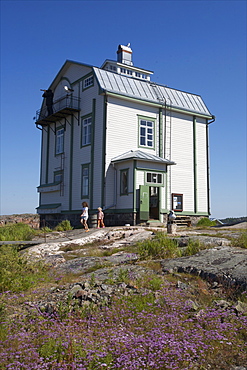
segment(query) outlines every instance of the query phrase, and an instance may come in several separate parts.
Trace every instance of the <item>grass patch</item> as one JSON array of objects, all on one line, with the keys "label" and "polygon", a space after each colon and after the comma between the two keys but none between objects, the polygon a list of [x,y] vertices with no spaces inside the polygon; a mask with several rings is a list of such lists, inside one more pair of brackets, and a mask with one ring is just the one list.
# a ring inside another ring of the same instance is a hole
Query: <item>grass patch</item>
[{"label": "grass patch", "polygon": [[40,281],[44,281],[48,276],[48,268],[38,262],[32,263],[27,261],[26,258],[19,254],[18,250],[13,246],[0,246],[0,292],[10,291],[13,292],[18,292],[25,291],[32,287],[36,286]]},{"label": "grass patch", "polygon": [[201,250],[206,249],[206,246],[198,240],[189,240],[189,242],[187,246],[182,252],[182,256],[191,256],[197,253]]},{"label": "grass patch", "polygon": [[247,246],[247,232],[245,231],[246,232],[241,232],[241,233],[237,238],[233,238],[231,239],[232,241],[232,246],[234,247],[245,248],[246,250]]},{"label": "grass patch", "polygon": [[198,221],[197,226],[198,227],[207,227],[216,226],[216,221],[211,221],[209,218],[205,217],[203,218],[202,218]]},{"label": "grass patch", "polygon": [[148,239],[138,243],[137,242],[138,252],[142,260],[151,259],[159,259],[179,257],[181,256],[181,250],[177,247],[177,242],[173,240],[168,238],[163,232],[158,232],[153,239]]},{"label": "grass patch", "polygon": [[9,224],[3,227],[0,227],[0,241],[16,241],[20,240],[27,241],[31,240],[32,238],[36,233],[37,232],[28,225],[23,223],[18,223],[16,224]]},{"label": "grass patch", "polygon": [[62,231],[73,230],[73,227],[71,225],[69,220],[64,220],[58,224],[55,228],[54,230],[57,231]]}]

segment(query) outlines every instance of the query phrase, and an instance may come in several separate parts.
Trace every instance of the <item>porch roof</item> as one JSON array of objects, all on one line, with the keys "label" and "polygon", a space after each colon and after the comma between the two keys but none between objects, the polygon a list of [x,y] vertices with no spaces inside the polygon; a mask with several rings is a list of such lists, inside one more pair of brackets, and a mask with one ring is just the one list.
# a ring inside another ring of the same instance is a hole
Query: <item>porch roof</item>
[{"label": "porch roof", "polygon": [[172,161],[159,157],[155,155],[151,154],[138,150],[135,151],[131,150],[127,152],[115,157],[111,160],[112,163],[121,162],[127,160],[137,160],[155,162],[162,163],[168,165],[175,165],[176,163]]}]

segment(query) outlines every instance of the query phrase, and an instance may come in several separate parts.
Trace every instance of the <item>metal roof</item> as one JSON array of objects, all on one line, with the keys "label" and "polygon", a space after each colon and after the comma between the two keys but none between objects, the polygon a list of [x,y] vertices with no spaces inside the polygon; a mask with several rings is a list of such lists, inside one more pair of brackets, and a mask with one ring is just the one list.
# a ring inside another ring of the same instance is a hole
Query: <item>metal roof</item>
[{"label": "metal roof", "polygon": [[169,165],[172,165],[176,163],[160,157],[158,157],[158,156],[143,152],[139,150],[134,151],[132,150],[131,150],[127,152],[115,157],[110,161],[113,162],[120,162],[120,161],[136,159],[137,160],[148,161],[157,162]]},{"label": "metal roof", "polygon": [[151,81],[147,81],[126,76],[115,73],[95,67],[93,67],[96,76],[101,89],[107,91],[108,93],[112,93],[150,102],[161,104],[165,104],[169,107],[175,108],[207,116],[211,118],[212,116],[202,99],[201,96],[166,87],[166,86],[157,84]]}]

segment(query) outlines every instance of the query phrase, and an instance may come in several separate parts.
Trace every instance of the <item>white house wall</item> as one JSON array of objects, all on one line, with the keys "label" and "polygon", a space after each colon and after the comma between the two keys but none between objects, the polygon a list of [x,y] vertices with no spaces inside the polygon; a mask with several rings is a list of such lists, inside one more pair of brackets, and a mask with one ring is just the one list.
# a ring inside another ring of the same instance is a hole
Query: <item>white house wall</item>
[{"label": "white house wall", "polygon": [[197,178],[197,212],[207,212],[208,207],[208,203],[207,178],[207,154],[206,131],[207,128],[205,123],[196,122],[196,145],[197,151],[196,155],[197,171],[196,170]]},{"label": "white house wall", "polygon": [[[156,125],[155,132],[157,136],[158,124],[158,109],[153,107],[148,107],[134,102],[121,100],[116,98],[109,98],[107,106],[107,128],[106,147],[108,148],[107,152],[106,163],[108,165],[113,157],[124,153],[131,149],[136,150],[140,149],[138,145],[138,115],[145,116],[151,118],[156,119]],[[156,139],[155,149],[149,149],[141,148],[142,151],[147,151],[152,154],[157,154],[157,148],[158,144]]]},{"label": "white house wall", "polygon": [[185,115],[179,114],[173,114],[172,118],[171,129],[171,156],[172,160],[177,164],[171,167],[171,193],[176,193],[183,194],[183,207],[184,211],[189,212],[194,212],[194,178],[193,145],[193,117]]},{"label": "white house wall", "polygon": [[[138,143],[139,136],[138,115],[139,115],[155,119],[156,123],[155,132],[155,149],[149,149],[141,148],[142,151],[147,151],[150,153],[157,155],[158,149],[158,108],[149,107],[133,102],[120,100],[120,99],[112,97],[108,97],[107,107],[106,150],[106,175],[105,202],[106,208],[112,203],[114,184],[112,178],[114,177],[109,175],[114,172],[109,168],[112,158],[113,158],[130,150],[136,150],[140,149]],[[128,201],[126,196],[122,196],[118,203],[118,207],[123,208],[128,208],[133,206],[133,200]],[[119,184],[116,190],[120,191]],[[130,184],[132,188],[132,182]]]},{"label": "white house wall", "polygon": [[93,197],[93,204],[90,206],[95,209],[99,207],[104,207],[101,203],[102,188],[104,185],[102,182],[103,173],[102,175],[103,168],[102,167],[103,159],[102,161],[103,148],[103,144],[105,133],[103,132],[104,128],[104,97],[97,95],[96,91],[99,87],[95,86],[95,95],[97,96],[95,106],[95,119],[94,142],[94,155],[93,176],[94,180],[93,185],[94,192]]}]

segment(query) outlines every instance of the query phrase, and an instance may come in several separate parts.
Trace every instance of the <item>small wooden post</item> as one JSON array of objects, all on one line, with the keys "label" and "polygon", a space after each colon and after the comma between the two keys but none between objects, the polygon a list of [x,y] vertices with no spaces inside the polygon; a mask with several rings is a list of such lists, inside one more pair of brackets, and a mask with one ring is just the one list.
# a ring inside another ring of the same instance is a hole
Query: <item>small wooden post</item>
[{"label": "small wooden post", "polygon": [[170,234],[175,234],[176,232],[177,227],[176,223],[169,222],[167,225],[167,233]]}]

